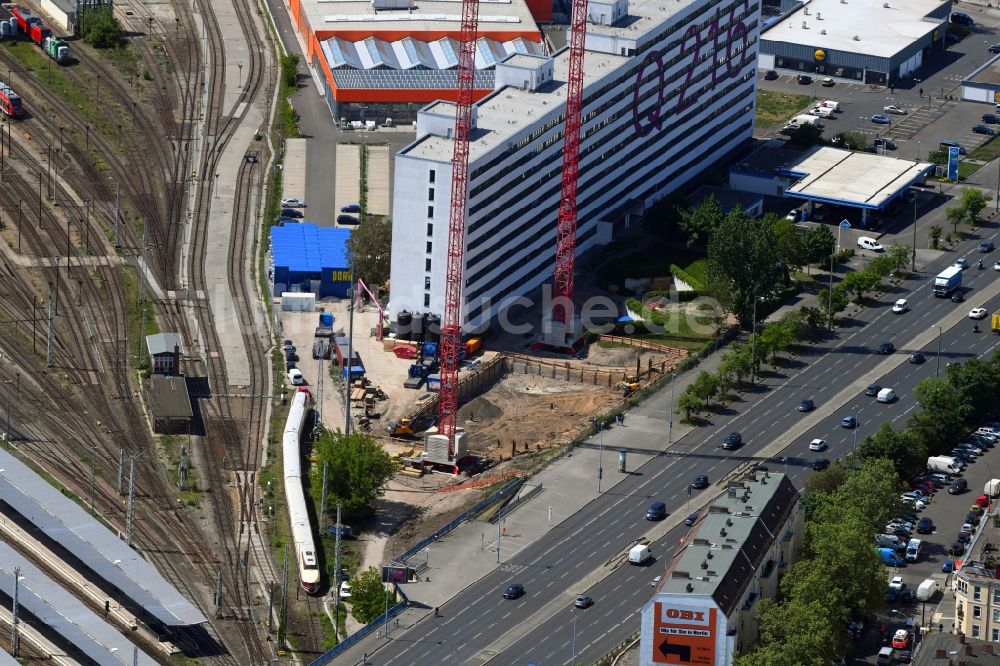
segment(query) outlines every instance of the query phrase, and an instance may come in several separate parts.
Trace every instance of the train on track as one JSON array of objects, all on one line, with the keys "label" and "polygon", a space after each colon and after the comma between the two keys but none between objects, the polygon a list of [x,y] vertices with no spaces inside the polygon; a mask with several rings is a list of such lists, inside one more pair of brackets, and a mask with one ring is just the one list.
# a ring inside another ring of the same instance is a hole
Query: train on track
[{"label": "train on track", "polygon": [[310,393],[303,387],[294,395],[283,432],[282,445],[283,470],[285,493],[300,583],[303,590],[309,594],[317,594],[320,584],[320,573],[312,529],[303,489],[300,443],[309,409],[308,405]]},{"label": "train on track", "polygon": [[[8,8],[12,16],[12,29],[25,35],[33,42],[37,44],[47,55],[59,64],[67,64],[70,59],[70,50],[68,44],[63,40],[52,35],[51,31],[33,11],[22,6],[14,5]],[[9,31],[3,30],[4,35]]]},{"label": "train on track", "polygon": [[9,117],[14,118],[19,117],[22,111],[22,101],[20,97],[11,87],[0,81],[0,110]]}]

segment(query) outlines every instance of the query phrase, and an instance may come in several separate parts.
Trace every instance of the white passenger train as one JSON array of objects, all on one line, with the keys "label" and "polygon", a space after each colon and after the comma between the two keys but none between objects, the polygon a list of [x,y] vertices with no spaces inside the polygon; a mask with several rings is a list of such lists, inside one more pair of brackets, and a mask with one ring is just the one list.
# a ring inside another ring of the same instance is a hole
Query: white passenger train
[{"label": "white passenger train", "polygon": [[303,489],[300,443],[307,414],[309,393],[303,389],[294,394],[283,434],[283,469],[285,493],[300,582],[303,589],[311,595],[319,591],[320,573],[314,539]]}]

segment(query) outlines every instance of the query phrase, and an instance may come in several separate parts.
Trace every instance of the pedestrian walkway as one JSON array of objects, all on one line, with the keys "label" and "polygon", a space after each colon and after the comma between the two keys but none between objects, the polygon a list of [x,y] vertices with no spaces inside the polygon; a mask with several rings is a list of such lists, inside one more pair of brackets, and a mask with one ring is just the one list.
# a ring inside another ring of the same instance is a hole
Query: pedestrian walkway
[{"label": "pedestrian walkway", "polygon": [[349,144],[337,144],[336,149],[335,194],[335,207],[337,211],[349,204],[360,202],[360,154],[361,146]]},{"label": "pedestrian walkway", "polygon": [[389,216],[390,212],[390,147],[386,145],[372,145],[367,147],[366,183],[367,187],[367,212],[377,215]]}]

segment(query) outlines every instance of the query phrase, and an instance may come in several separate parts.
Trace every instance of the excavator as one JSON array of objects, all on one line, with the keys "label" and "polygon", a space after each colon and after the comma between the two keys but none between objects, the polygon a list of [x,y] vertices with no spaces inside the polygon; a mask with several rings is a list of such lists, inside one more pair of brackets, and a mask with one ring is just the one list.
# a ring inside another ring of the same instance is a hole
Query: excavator
[{"label": "excavator", "polygon": [[623,397],[628,398],[640,388],[639,378],[635,375],[626,375],[623,381],[618,384],[616,387],[622,391]]}]

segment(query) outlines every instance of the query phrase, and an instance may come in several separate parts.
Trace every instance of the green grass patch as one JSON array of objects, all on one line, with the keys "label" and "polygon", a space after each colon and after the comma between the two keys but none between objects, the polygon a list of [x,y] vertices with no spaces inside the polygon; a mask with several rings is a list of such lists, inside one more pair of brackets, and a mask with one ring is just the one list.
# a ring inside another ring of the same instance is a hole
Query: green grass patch
[{"label": "green grass patch", "polygon": [[627,245],[618,245],[619,253],[615,252],[616,244],[612,244],[603,255],[611,257],[596,267],[597,278],[603,285],[620,284],[627,278],[657,277],[669,275],[671,263],[683,267],[695,264],[703,256],[696,250],[669,246],[653,241],[644,243],[640,248],[634,248],[635,242],[630,239]]},{"label": "green grass patch", "polygon": [[685,272],[693,278],[697,280],[703,285],[708,282],[708,271],[707,260],[703,258],[693,261],[683,268]]},{"label": "green grass patch", "polygon": [[[125,268],[121,272],[128,316],[129,339],[134,341],[129,352],[138,368],[148,364],[144,351],[140,352],[140,345],[145,345],[145,337],[160,332],[154,307],[148,291],[148,287],[144,290],[145,298],[141,308],[137,307],[138,299],[138,275],[129,268]],[[146,313],[145,330],[142,330],[142,315],[143,309]],[[137,364],[140,353],[145,360],[144,365]]]},{"label": "green grass patch", "polygon": [[958,165],[958,176],[960,181],[967,178],[985,165],[964,161]]},{"label": "green grass patch", "polygon": [[780,122],[785,122],[808,106],[811,98],[809,96],[764,90],[758,88],[755,127],[769,127]]},{"label": "green grass patch", "polygon": [[996,141],[999,136],[995,135],[990,138],[988,142],[972,151],[969,156],[970,159],[977,160],[985,162],[989,162],[1000,157],[1000,141]]}]

